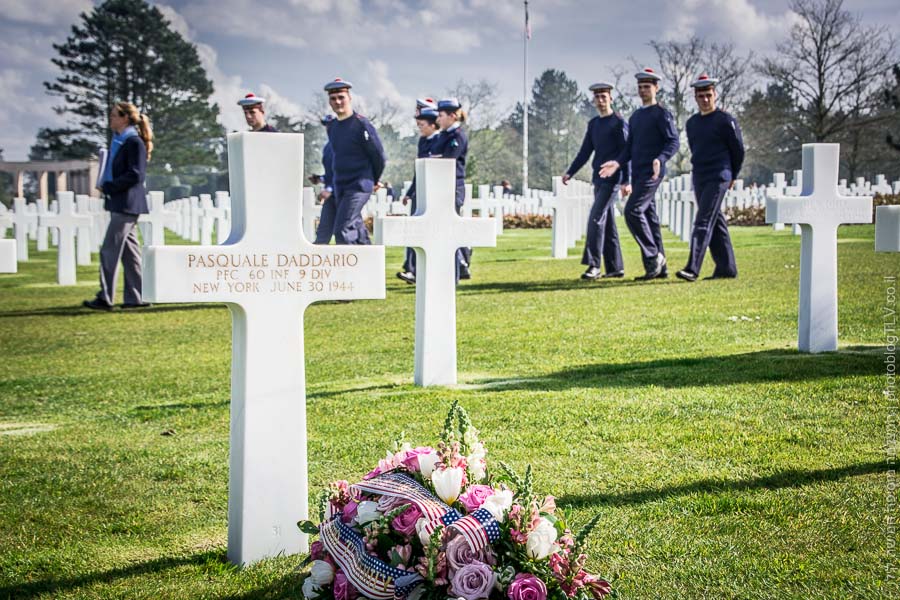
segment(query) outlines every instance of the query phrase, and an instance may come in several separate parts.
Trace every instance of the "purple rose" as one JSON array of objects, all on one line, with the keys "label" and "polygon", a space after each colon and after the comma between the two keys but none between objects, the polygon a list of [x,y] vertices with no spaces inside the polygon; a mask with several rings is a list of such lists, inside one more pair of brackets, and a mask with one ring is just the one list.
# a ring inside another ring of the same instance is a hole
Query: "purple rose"
[{"label": "purple rose", "polygon": [[333,593],[335,600],[352,600],[358,597],[358,593],[354,586],[349,582],[347,578],[342,572],[335,573],[333,584]]},{"label": "purple rose", "polygon": [[507,591],[507,595],[510,600],[546,600],[547,596],[547,588],[543,581],[534,575],[527,573],[518,573],[508,587]]},{"label": "purple rose", "polygon": [[477,552],[473,551],[466,539],[462,535],[457,535],[450,540],[447,544],[446,551],[446,555],[451,571],[455,572],[465,566],[476,562],[490,564],[496,562],[490,547],[486,547]]},{"label": "purple rose", "polygon": [[394,530],[399,532],[404,535],[409,536],[413,535],[416,531],[416,522],[423,516],[421,512],[415,505],[412,505],[402,513],[393,519],[391,526]]},{"label": "purple rose", "polygon": [[470,513],[480,508],[486,499],[495,493],[494,489],[490,486],[486,485],[471,485],[466,489],[464,493],[460,495],[459,500],[464,506],[467,512]]},{"label": "purple rose", "polygon": [[490,566],[479,562],[474,562],[460,568],[453,576],[450,583],[450,595],[467,600],[482,600],[488,598],[497,578]]},{"label": "purple rose", "polygon": [[310,545],[310,558],[313,560],[325,560],[325,552],[324,545],[321,541],[317,540]]},{"label": "purple rose", "polygon": [[343,523],[351,523],[355,519],[357,512],[358,507],[358,503],[351,501],[344,506],[341,519]]},{"label": "purple rose", "polygon": [[426,455],[434,452],[434,448],[427,447],[418,447],[414,449],[406,451],[406,454],[401,463],[411,472],[416,472],[420,471],[420,467],[418,459],[420,455]]}]

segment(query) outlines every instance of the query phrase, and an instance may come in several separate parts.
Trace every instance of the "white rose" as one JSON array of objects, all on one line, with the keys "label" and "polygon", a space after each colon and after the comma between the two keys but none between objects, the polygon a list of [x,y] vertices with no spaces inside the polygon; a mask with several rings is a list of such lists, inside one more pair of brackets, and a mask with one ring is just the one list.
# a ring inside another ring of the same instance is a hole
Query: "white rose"
[{"label": "white rose", "polygon": [[304,597],[311,600],[315,599],[319,597],[321,591],[321,587],[315,584],[311,577],[307,577],[304,581],[302,588],[302,592]]},{"label": "white rose", "polygon": [[328,562],[321,560],[316,560],[312,562],[310,572],[310,579],[318,586],[325,586],[330,584],[334,578],[334,568]]},{"label": "white rose", "polygon": [[419,468],[423,478],[426,479],[430,479],[434,469],[435,465],[439,458],[437,452],[433,452],[426,454],[418,455]]},{"label": "white rose", "polygon": [[449,505],[455,502],[460,494],[461,490],[464,473],[462,468],[456,467],[449,467],[434,471],[431,475],[431,479],[438,497]]},{"label": "white rose", "polygon": [[364,501],[359,504],[357,511],[356,521],[359,525],[363,525],[371,521],[378,519],[382,516],[382,513],[377,510],[377,502],[371,501]]},{"label": "white rose", "polygon": [[503,523],[505,520],[505,513],[512,507],[513,499],[513,493],[509,490],[495,490],[494,494],[488,497],[481,507],[487,509],[498,523]]},{"label": "white rose", "polygon": [[526,546],[526,552],[532,558],[539,560],[546,558],[552,552],[557,535],[556,529],[550,521],[542,517],[539,522],[536,528],[527,535]]},{"label": "white rose", "polygon": [[423,546],[426,547],[430,544],[430,534],[426,532],[424,528],[428,521],[425,517],[419,519],[416,523],[416,531]]}]

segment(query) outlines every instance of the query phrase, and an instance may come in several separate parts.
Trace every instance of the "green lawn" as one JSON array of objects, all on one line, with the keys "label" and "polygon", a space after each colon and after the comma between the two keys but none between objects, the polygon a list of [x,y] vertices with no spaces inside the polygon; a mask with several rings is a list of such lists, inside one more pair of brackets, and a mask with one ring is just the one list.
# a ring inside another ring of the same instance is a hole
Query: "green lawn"
[{"label": "green lawn", "polygon": [[[590,568],[608,577],[623,598],[897,598],[900,557],[887,517],[900,518],[888,491],[896,468],[888,463],[891,406],[885,395],[883,309],[887,303],[885,276],[900,276],[899,255],[874,254],[872,225],[840,228],[839,269],[840,351],[802,356],[796,350],[799,237],[765,228],[733,229],[741,278],[731,281],[581,282],[580,248],[567,260],[551,260],[549,231],[506,231],[495,249],[475,249],[473,278],[459,287],[457,311],[460,386],[424,389],[413,387],[414,288],[394,278],[403,250],[388,248],[388,300],[314,305],[305,313],[310,471],[313,492],[332,479],[362,477],[402,431],[414,442],[434,442],[450,402],[458,398],[479,428],[491,460],[535,467],[538,488],[556,496],[578,524],[603,514],[590,543]],[[240,570],[225,561],[230,350],[230,313],[221,305],[165,305],[138,312],[95,313],[78,306],[96,290],[97,266],[80,268],[78,287],[55,286],[55,254],[32,251],[32,260],[0,280],[0,598],[299,598],[298,557],[279,558]],[[628,276],[640,274],[636,247],[621,223]],[[668,236],[668,255],[673,268],[684,264],[688,246]]]}]

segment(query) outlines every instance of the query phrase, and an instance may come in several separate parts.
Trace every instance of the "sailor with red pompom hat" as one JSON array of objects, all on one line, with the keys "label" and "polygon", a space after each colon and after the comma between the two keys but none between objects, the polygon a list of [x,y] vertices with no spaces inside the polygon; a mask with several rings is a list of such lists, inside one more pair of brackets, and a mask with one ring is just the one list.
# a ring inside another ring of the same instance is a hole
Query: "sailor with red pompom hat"
[{"label": "sailor with red pompom hat", "polygon": [[242,107],[247,125],[255,132],[277,132],[277,129],[267,124],[264,109],[265,98],[257,96],[251,92],[237,102],[238,105]]}]

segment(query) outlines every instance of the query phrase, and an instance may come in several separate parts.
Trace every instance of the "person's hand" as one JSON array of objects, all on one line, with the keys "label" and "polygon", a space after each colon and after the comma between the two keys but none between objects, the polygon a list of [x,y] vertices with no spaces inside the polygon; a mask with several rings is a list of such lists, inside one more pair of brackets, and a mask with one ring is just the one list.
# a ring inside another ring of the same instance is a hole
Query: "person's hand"
[{"label": "person's hand", "polygon": [[611,160],[602,164],[599,173],[600,177],[607,178],[611,176],[619,169],[620,165],[617,161]]},{"label": "person's hand", "polygon": [[373,189],[373,193],[377,192],[377,191],[383,187],[383,185],[381,181],[380,181],[376,183]]},{"label": "person's hand", "polygon": [[402,204],[405,206],[409,204],[410,198],[409,196],[404,196],[402,199]]},{"label": "person's hand", "polygon": [[624,198],[631,195],[632,191],[632,186],[629,184],[623,184],[620,188],[620,195],[623,199]]},{"label": "person's hand", "polygon": [[326,200],[331,196],[331,192],[327,190],[323,189],[319,192],[318,197],[319,200],[322,204]]},{"label": "person's hand", "polygon": [[567,185],[569,180],[571,179],[571,176],[567,173],[562,176],[562,183],[565,185]]},{"label": "person's hand", "polygon": [[660,159],[654,159],[652,165],[652,175],[651,179],[655,181],[659,176],[660,171],[661,167]]}]

